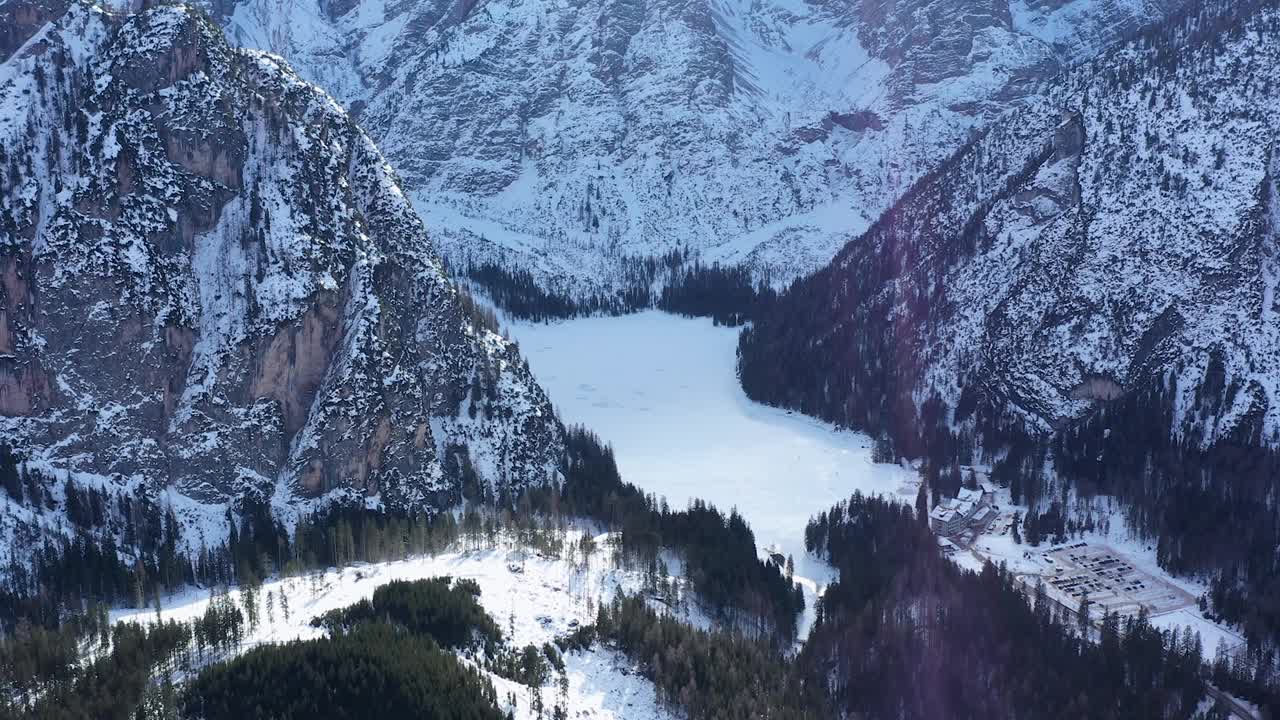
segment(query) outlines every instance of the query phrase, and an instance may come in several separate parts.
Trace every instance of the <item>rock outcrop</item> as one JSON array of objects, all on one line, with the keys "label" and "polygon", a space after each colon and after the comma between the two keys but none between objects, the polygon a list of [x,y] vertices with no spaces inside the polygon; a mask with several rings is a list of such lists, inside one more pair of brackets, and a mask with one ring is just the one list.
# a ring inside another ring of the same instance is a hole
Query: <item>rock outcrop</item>
[{"label": "rock outcrop", "polygon": [[401,507],[440,508],[458,501],[460,479],[449,477],[441,458],[446,447],[465,445],[484,480],[515,489],[553,479],[562,443],[559,423],[514,346],[471,318],[445,273],[419,217],[401,192],[398,179],[372,141],[326,93],[302,80],[278,57],[232,47],[202,11],[171,5],[122,16],[82,2],[56,9],[20,0],[0,6],[0,13],[28,19],[3,39],[9,53],[0,70],[0,354],[0,433],[50,465],[76,471],[136,478],[206,504],[233,501],[249,492],[287,504],[339,494]]},{"label": "rock outcrop", "polygon": [[1045,97],[993,124],[912,189],[866,233],[848,243],[832,264],[797,284],[747,335],[742,347],[743,381],[757,398],[911,440],[907,427],[928,435],[937,429],[1005,438],[1016,428],[1032,436],[1048,436],[1110,401],[1146,393],[1166,401],[1169,426],[1160,430],[1190,448],[1228,442],[1274,447],[1280,440],[1280,331],[1276,311],[1277,178],[1280,99],[1270,68],[1280,60],[1273,3],[1204,3],[1196,14],[1072,71]]},{"label": "rock outcrop", "polygon": [[240,0],[222,19],[236,43],[281,54],[352,109],[404,177],[406,190],[427,216],[452,267],[485,261],[528,271],[543,285],[583,295],[626,285],[622,259],[688,248],[713,261],[744,262],[781,285],[826,263],[851,233],[861,232],[907,188],[990,120],[1036,96],[1062,69],[1107,47],[1118,37],[1159,18],[1180,0],[1077,0],[1043,3],[1014,0],[572,0],[552,4],[510,0],[320,3],[315,0]]}]

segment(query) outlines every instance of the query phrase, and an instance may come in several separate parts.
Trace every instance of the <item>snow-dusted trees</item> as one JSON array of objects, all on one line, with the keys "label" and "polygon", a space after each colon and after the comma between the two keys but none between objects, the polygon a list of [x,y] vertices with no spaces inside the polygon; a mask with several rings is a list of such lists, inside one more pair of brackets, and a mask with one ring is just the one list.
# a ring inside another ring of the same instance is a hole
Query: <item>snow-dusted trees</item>
[{"label": "snow-dusted trees", "polygon": [[813,518],[806,540],[841,571],[839,580],[829,586],[820,603],[819,619],[797,663],[808,680],[827,687],[837,714],[871,718],[1002,717],[1071,718],[1192,717],[1204,695],[1200,651],[1178,633],[1167,634],[1149,624],[1144,615],[1122,619],[1108,612],[1101,620],[1101,641],[1090,641],[1084,620],[1049,599],[1042,583],[1026,592],[1012,574],[988,564],[980,573],[966,572],[941,556],[932,533],[919,523],[912,508],[890,500],[858,494]]}]

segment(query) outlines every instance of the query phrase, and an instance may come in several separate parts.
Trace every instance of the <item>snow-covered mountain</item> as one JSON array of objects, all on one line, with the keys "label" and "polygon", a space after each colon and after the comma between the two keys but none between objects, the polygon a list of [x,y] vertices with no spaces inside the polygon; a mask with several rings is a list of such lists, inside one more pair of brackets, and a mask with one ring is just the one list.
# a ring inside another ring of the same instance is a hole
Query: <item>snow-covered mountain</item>
[{"label": "snow-covered mountain", "polygon": [[479,475],[494,485],[544,482],[555,472],[562,448],[562,428],[514,345],[484,327],[483,317],[449,282],[422,223],[377,147],[328,94],[298,77],[277,56],[233,48],[206,15],[185,6],[162,6],[126,17],[80,1],[14,0],[0,5],[0,304],[0,436],[43,465],[119,480],[120,486],[166,488],[199,503],[223,503],[249,492],[285,504],[339,493],[401,507],[457,503],[460,480],[441,459],[465,445]]},{"label": "snow-covered mountain", "polygon": [[1203,3],[1197,12],[1077,69],[1043,98],[998,121],[910,191],[866,233],[845,247],[831,265],[796,285],[743,337],[741,370],[752,396],[892,436],[915,453],[937,430],[967,430],[989,437],[1015,427],[1041,437],[1117,398],[1145,397],[1123,422],[1158,422],[1167,413],[1169,426],[1134,430],[1155,448],[1174,442],[1193,449],[1224,442],[1248,446],[1275,446],[1280,439],[1280,326],[1276,305],[1280,94],[1274,71],[1280,64],[1280,12],[1273,2]]},{"label": "snow-covered mountain", "polygon": [[1060,70],[1163,14],[1176,0],[670,0],[350,0],[245,0],[210,5],[235,42],[280,54],[354,112],[404,178],[406,189],[435,232],[442,253],[455,267],[484,260],[530,270],[543,285],[581,292],[619,284],[619,259],[690,247],[711,261],[744,262],[780,283],[825,264],[852,232],[860,232],[921,175],[953,151],[976,128],[1032,95]]}]

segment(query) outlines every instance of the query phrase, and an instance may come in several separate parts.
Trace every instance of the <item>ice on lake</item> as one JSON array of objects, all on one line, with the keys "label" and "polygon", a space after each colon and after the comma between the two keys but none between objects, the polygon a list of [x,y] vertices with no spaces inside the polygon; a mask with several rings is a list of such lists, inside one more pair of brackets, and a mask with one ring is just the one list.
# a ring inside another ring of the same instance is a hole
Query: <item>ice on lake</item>
[{"label": "ice on lake", "polygon": [[801,415],[755,403],[747,399],[736,378],[737,330],[713,325],[709,319],[688,319],[655,311],[619,317],[596,317],[545,324],[515,323],[509,329],[565,422],[587,426],[612,445],[624,479],[667,499],[675,508],[698,496],[725,510],[736,507],[751,525],[761,548],[775,543],[796,559],[798,575],[826,579],[827,568],[804,557],[803,530],[810,516],[859,490],[892,495],[915,483],[914,473],[897,466],[871,463],[871,439]]}]

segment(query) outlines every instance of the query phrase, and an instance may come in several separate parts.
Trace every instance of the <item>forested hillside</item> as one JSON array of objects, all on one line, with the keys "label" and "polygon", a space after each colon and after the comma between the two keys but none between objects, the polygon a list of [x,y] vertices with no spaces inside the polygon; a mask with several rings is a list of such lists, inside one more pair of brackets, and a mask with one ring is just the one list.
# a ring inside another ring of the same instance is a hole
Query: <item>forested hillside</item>
[{"label": "forested hillside", "polygon": [[[805,543],[840,569],[840,577],[823,597],[819,622],[797,662],[805,676],[825,687],[835,707],[853,717],[882,718],[1116,718],[1199,718],[1206,689],[1201,664],[1208,659],[1197,635],[1159,630],[1148,623],[1145,613],[1123,618],[1107,612],[1096,631],[1080,622],[1075,608],[1064,608],[1049,599],[1042,585],[1023,587],[1021,578],[988,563],[979,574],[962,570],[942,556],[924,518],[904,504],[856,494],[847,501],[819,514],[810,523]],[[1253,692],[1253,698],[1274,706],[1274,697],[1250,687],[1251,678],[1233,688]],[[1215,670],[1214,682],[1231,683],[1229,663]]]},{"label": "forested hillside", "polygon": [[1043,100],[990,126],[914,187],[829,266],[792,286],[740,338],[740,377],[748,395],[878,435],[887,452],[927,459],[930,478],[947,478],[956,464],[987,461],[1005,483],[1017,477],[1022,498],[1031,503],[1101,493],[1122,497],[1133,529],[1155,540],[1165,568],[1212,578],[1214,608],[1257,640],[1280,640],[1275,581],[1277,563],[1276,444],[1280,434],[1275,278],[1277,138],[1280,94],[1273,72],[1280,58],[1280,8],[1271,1],[1197,3],[1187,14],[1065,74]]}]

